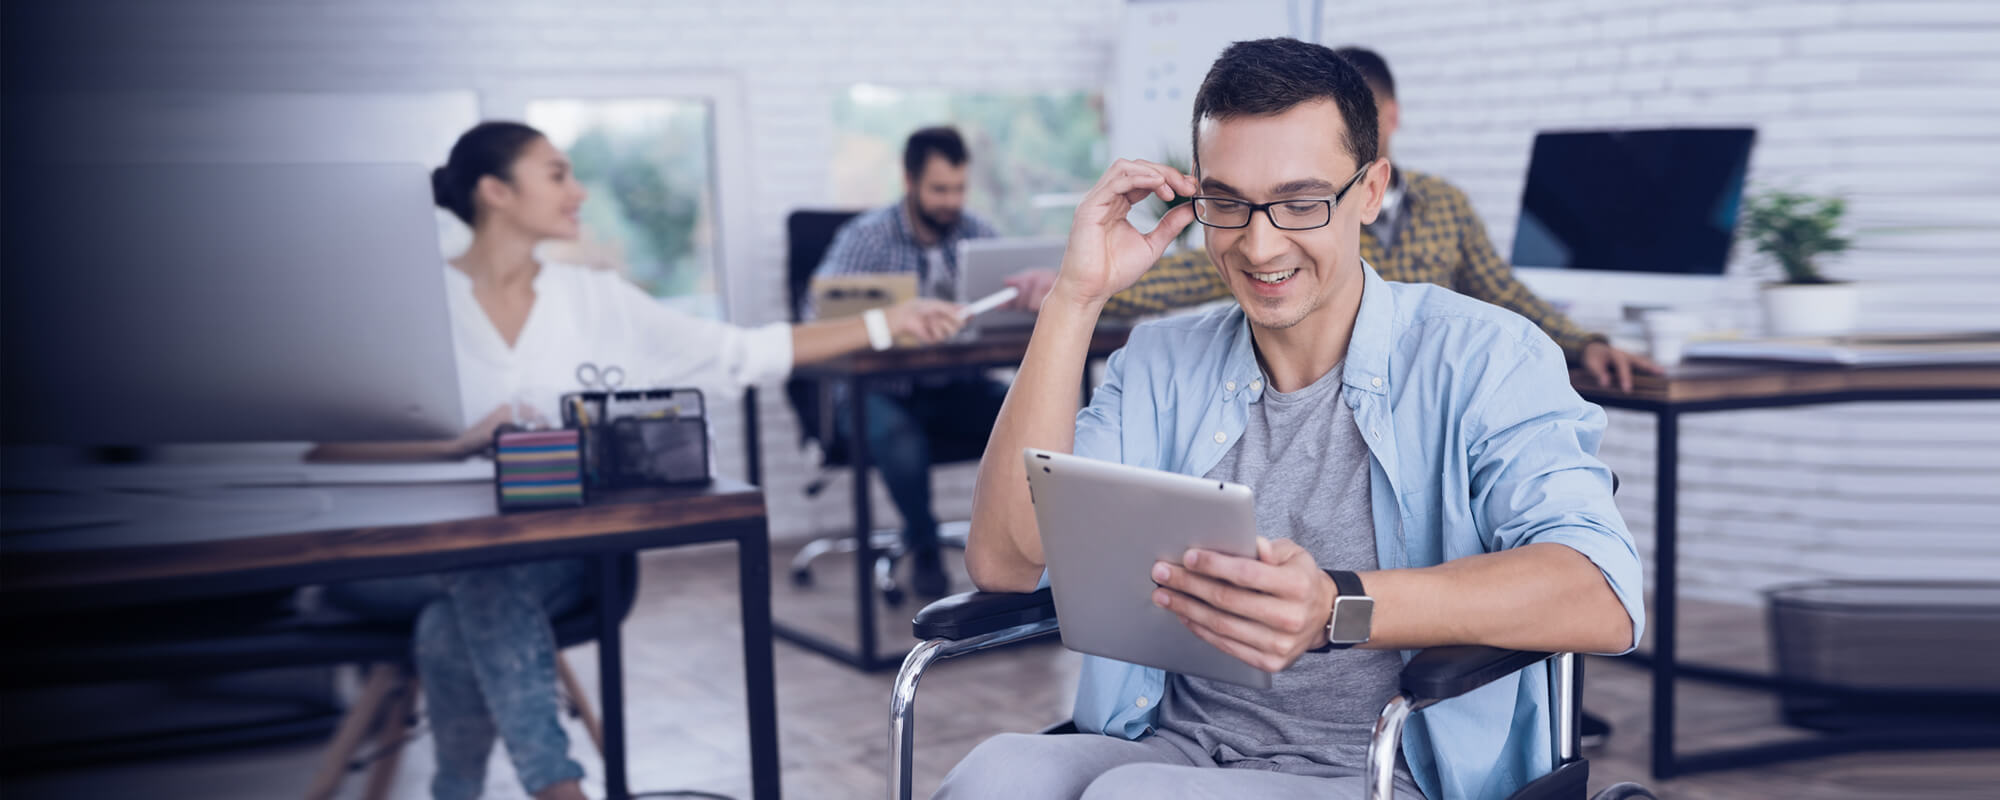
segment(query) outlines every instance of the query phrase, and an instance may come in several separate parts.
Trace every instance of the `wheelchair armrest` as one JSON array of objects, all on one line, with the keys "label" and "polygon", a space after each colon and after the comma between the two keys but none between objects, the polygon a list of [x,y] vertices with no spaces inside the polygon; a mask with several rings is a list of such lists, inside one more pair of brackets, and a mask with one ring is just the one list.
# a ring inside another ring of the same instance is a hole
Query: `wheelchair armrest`
[{"label": "wheelchair armrest", "polygon": [[1538,662],[1550,658],[1552,654],[1467,645],[1433,647],[1422,650],[1407,663],[1401,673],[1401,689],[1419,703],[1434,702],[1462,695]]},{"label": "wheelchair armrest", "polygon": [[913,633],[919,639],[928,640],[935,639],[960,640],[1017,626],[1056,619],[1051,589],[1043,588],[1031,593],[966,592],[941,599],[924,607],[913,620]]}]

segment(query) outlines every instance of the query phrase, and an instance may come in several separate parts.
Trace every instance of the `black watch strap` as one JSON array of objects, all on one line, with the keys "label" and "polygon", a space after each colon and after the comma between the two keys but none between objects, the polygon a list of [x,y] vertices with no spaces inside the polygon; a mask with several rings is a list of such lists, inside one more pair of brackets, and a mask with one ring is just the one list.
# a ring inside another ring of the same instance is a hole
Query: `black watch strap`
[{"label": "black watch strap", "polygon": [[[1324,571],[1335,583],[1339,596],[1366,596],[1366,592],[1360,579],[1356,573],[1349,571],[1325,569]],[[1347,649],[1346,646],[1337,646],[1330,642],[1319,647],[1308,651],[1312,653],[1325,653],[1332,652],[1337,649]],[[1333,613],[1330,608],[1329,614]]]}]

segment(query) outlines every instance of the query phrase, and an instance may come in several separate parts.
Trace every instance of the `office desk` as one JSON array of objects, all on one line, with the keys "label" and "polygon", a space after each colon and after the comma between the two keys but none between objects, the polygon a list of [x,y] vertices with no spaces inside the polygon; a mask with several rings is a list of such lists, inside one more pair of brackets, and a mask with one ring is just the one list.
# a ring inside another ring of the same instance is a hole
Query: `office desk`
[{"label": "office desk", "polygon": [[[588,507],[500,515],[496,511],[493,486],[488,482],[264,488],[198,489],[205,502],[224,504],[214,523],[202,525],[198,515],[164,523],[154,520],[8,536],[0,540],[0,616],[20,617],[60,610],[75,610],[547,559],[594,557],[603,582],[598,640],[607,796],[627,798],[620,636],[612,586],[622,579],[618,556],[635,550],[733,540],[738,550],[753,797],[766,800],[780,797],[769,599],[769,544],[763,495],[755,488],[727,479],[702,489],[634,490],[598,495]],[[269,510],[302,509],[289,521],[271,522]],[[231,505],[260,513],[228,515]]]},{"label": "office desk", "polygon": [[[849,398],[861,397],[869,383],[954,372],[975,372],[993,368],[1018,366],[1028,347],[1029,331],[990,332],[975,340],[917,349],[902,349],[865,353],[797,369],[794,375],[844,383]],[[854,649],[782,623],[774,623],[775,635],[866,672],[899,667],[904,654],[901,650],[885,658],[876,652],[875,588],[871,573],[876,556],[868,534],[872,529],[868,479],[872,463],[865,436],[858,436],[847,442],[852,471],[857,627],[857,645]],[[1124,327],[1101,327],[1093,334],[1087,358],[1101,360],[1124,345],[1130,330]],[[852,431],[868,431],[866,403],[848,403]],[[1087,367],[1081,390],[1087,398],[1091,386]]]},{"label": "office desk", "polygon": [[1863,368],[1770,362],[1690,361],[1661,376],[1635,375],[1632,392],[1597,387],[1594,379],[1581,370],[1571,371],[1572,384],[1585,399],[1603,406],[1651,413],[1656,417],[1655,582],[1650,627],[1653,633],[1653,651],[1638,660],[1650,662],[1652,673],[1651,774],[1659,778],[1866,749],[1924,749],[1972,744],[1959,737],[1829,735],[1801,741],[1694,754],[1677,754],[1674,739],[1675,680],[1683,676],[1764,689],[1775,684],[1770,677],[1704,665],[1682,664],[1676,661],[1678,425],[1682,414],[1853,402],[1972,400],[2000,400],[2000,365]]}]

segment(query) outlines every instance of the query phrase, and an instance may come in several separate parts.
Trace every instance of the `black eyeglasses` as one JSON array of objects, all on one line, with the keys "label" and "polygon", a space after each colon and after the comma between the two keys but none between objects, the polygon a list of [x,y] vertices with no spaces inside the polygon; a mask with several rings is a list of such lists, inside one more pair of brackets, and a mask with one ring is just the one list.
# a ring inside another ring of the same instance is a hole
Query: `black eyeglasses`
[{"label": "black eyeglasses", "polygon": [[1255,204],[1232,198],[1209,196],[1197,196],[1192,199],[1198,221],[1207,226],[1220,229],[1240,229],[1248,226],[1256,212],[1263,211],[1277,229],[1295,231],[1316,229],[1330,224],[1332,209],[1369,169],[1364,165],[1329,199],[1289,199],[1260,204]]}]

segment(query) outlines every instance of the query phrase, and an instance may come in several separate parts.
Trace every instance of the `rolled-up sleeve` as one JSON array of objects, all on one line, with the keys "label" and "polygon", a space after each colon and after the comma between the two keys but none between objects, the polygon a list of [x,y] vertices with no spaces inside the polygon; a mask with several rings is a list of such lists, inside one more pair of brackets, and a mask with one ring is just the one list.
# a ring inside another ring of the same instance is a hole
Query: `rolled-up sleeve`
[{"label": "rolled-up sleeve", "polygon": [[1634,647],[1641,637],[1644,623],[1643,570],[1634,542],[1614,503],[1612,472],[1596,455],[1606,425],[1603,410],[1583,400],[1570,386],[1562,353],[1554,343],[1538,333],[1530,333],[1510,351],[1504,345],[1495,349],[1491,378],[1497,385],[1485,387],[1480,412],[1467,421],[1473,514],[1489,552],[1539,543],[1555,543],[1571,547],[1596,565],[1630,617]]},{"label": "rolled-up sleeve", "polygon": [[1121,416],[1122,392],[1121,384],[1123,372],[1125,351],[1121,349],[1112,353],[1107,360],[1104,381],[1093,390],[1091,402],[1078,412],[1072,453],[1078,456],[1122,464],[1123,454]]}]

